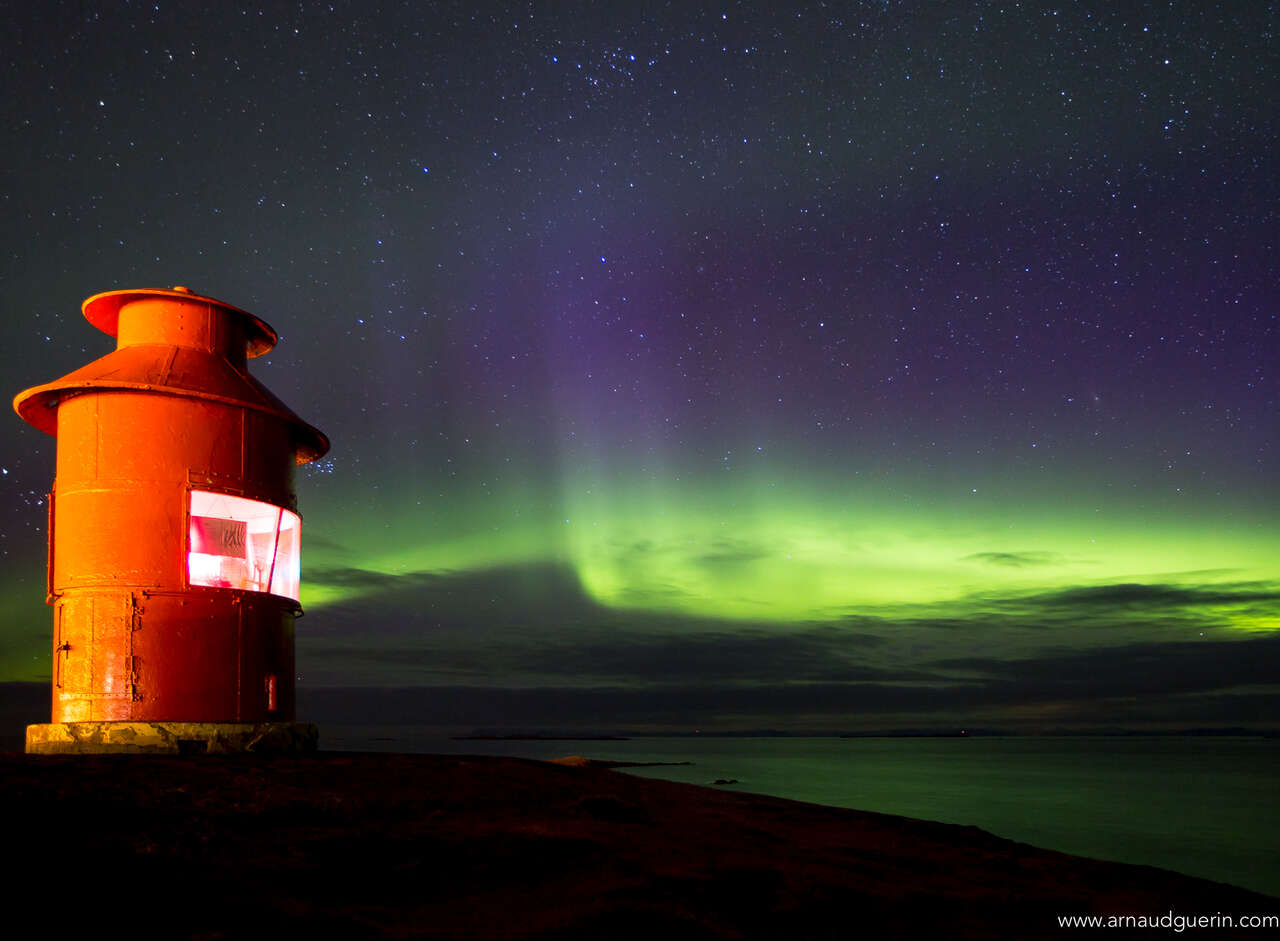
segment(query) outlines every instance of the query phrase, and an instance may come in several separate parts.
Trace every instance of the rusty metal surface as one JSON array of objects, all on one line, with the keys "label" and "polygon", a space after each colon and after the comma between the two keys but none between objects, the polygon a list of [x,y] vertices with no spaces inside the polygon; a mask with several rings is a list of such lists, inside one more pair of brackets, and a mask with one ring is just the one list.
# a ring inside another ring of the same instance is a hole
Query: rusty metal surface
[{"label": "rusty metal surface", "polygon": [[118,302],[112,322],[94,324],[117,337],[117,350],[55,381],[25,390],[14,399],[14,408],[23,419],[46,433],[62,435],[57,416],[62,403],[86,392],[128,391],[166,395],[247,409],[285,421],[296,448],[296,462],[302,465],[327,453],[330,444],[324,434],[301,419],[246,370],[246,347],[256,341],[263,353],[274,343],[275,331],[256,317],[212,299],[178,292],[121,292],[97,295],[84,303],[87,320],[103,306],[100,299]]},{"label": "rusty metal surface", "polygon": [[107,589],[72,590],[55,600],[55,623],[52,712],[54,722],[150,720],[225,722],[255,722],[291,719],[295,714],[294,623],[297,607],[291,600],[263,593],[193,587],[185,591],[147,592]]},{"label": "rusty metal surface", "polygon": [[[134,302],[153,299],[182,302],[178,310],[189,311],[203,306],[219,308],[228,315],[218,318],[221,324],[244,331],[247,347],[247,356],[251,358],[264,354],[275,346],[279,336],[271,326],[249,312],[224,302],[194,294],[189,288],[178,286],[172,289],[140,289],[109,291],[92,296],[83,302],[82,310],[86,319],[99,330],[115,338],[120,330],[120,314],[125,305],[131,305],[130,310],[136,312],[147,308]],[[167,316],[174,315],[171,303]]]},{"label": "rusty metal surface", "polygon": [[256,591],[188,585],[190,490],[224,492],[296,511],[294,467],[327,451],[327,438],[293,414],[244,369],[247,345],[276,337],[260,320],[220,302],[177,291],[110,292],[87,300],[84,312],[97,327],[116,334],[121,348],[56,382],[26,390],[15,399],[15,410],[33,425],[57,435],[56,506],[51,498],[49,600],[54,606],[52,709],[53,722],[128,721],[255,722],[292,720],[295,707],[293,620],[300,609],[293,600]]}]

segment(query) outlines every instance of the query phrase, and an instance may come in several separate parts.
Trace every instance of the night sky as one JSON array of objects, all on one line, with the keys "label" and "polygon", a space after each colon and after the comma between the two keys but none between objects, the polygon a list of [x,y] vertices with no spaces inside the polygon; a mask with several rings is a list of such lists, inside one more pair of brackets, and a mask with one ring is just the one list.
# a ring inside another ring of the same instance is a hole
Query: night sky
[{"label": "night sky", "polygon": [[[305,616],[297,623],[302,712],[457,728],[752,729],[1280,727],[1280,199],[1277,14],[1274,3],[933,3],[723,4],[265,3],[49,3],[10,4],[0,28],[4,57],[0,372],[10,394],[60,376],[114,348],[80,316],[81,300],[103,290],[182,284],[256,313],[281,333],[278,349],[250,365],[256,376],[334,443],[327,458],[299,470]],[[0,681],[48,683],[51,615],[44,602],[45,516],[56,442],[12,415],[0,424]]]}]

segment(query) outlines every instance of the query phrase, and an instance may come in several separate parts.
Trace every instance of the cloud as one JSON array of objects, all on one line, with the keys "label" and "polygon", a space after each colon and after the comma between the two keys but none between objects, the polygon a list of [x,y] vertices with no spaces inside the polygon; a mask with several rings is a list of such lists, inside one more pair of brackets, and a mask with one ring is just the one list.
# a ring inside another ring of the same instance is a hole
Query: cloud
[{"label": "cloud", "polygon": [[524,665],[548,671],[566,670],[598,680],[647,683],[666,683],[699,679],[709,684],[752,682],[875,681],[934,680],[942,678],[925,671],[901,671],[874,666],[865,662],[862,652],[868,638],[828,628],[787,633],[752,628],[715,631],[697,630],[703,625],[689,625],[694,632],[649,637],[641,633],[597,635],[581,643],[532,651],[523,660]]},{"label": "cloud", "polygon": [[1202,584],[1201,585],[1128,583],[1097,586],[1074,587],[1027,597],[1022,601],[1052,606],[1069,606],[1081,608],[1108,608],[1138,606],[1150,608],[1187,607],[1248,604],[1254,602],[1272,602],[1280,600],[1280,583],[1267,581]]},{"label": "cloud", "polygon": [[1280,687],[1280,634],[1268,634],[1246,639],[1159,643],[1144,642],[1103,649],[1050,653],[1030,658],[1006,659],[985,657],[941,659],[934,666],[980,679],[986,689],[1006,702],[1025,702],[1213,692],[1258,685]]},{"label": "cloud", "polygon": [[772,549],[750,542],[738,540],[719,540],[710,547],[710,551],[693,556],[691,561],[699,565],[712,568],[716,567],[744,565],[775,556],[778,554],[776,549]]},{"label": "cloud", "polygon": [[406,576],[351,567],[341,568],[318,568],[307,571],[307,581],[328,587],[357,588],[380,590],[393,589],[404,586],[406,578],[416,581],[438,578],[441,576],[416,573]]},{"label": "cloud", "polygon": [[959,561],[970,561],[1005,567],[1021,568],[1025,567],[1050,565],[1059,563],[1063,560],[1059,553],[1037,551],[1025,552],[986,552],[976,553],[962,557]]},{"label": "cloud", "polygon": [[1073,699],[1021,698],[1005,687],[977,684],[811,683],[738,684],[681,683],[645,688],[617,685],[578,687],[437,686],[433,687],[301,689],[299,696],[299,713],[319,722],[419,724],[463,731],[478,727],[622,729],[628,726],[715,730],[760,728],[848,730],[897,727],[959,728],[980,721],[1011,729],[1043,730],[1071,726],[1179,725],[1187,728],[1276,723],[1276,689],[1224,691],[1193,695],[1159,692],[1143,697],[1092,695]]},{"label": "cloud", "polygon": [[[477,681],[505,675],[514,682],[582,685],[617,682],[645,685],[697,678],[710,682],[766,682],[781,675],[801,680],[902,678],[866,661],[866,651],[882,646],[883,639],[868,631],[830,624],[789,625],[604,607],[592,601],[568,566],[550,564],[504,567],[450,575],[416,573],[397,576],[346,569],[325,573],[332,583],[376,589],[326,606],[318,616],[305,618],[299,625],[299,663],[304,673],[329,684],[344,676],[389,682],[427,683],[470,673]],[[927,674],[911,671],[912,678],[927,678]]]},{"label": "cloud", "polygon": [[[1280,678],[1280,635],[1227,631],[1243,614],[1274,618],[1280,587],[1273,582],[1083,585],[1016,595],[970,597],[945,605],[868,609],[833,620],[785,623],[606,607],[592,600],[570,566],[549,562],[456,573],[384,574],[344,568],[321,573],[331,583],[369,589],[298,622],[298,660],[304,686],[459,690],[455,713],[476,726],[519,715],[524,707],[550,721],[579,710],[615,721],[705,722],[712,715],[756,716],[761,724],[809,721],[804,716],[856,716],[920,724],[982,714],[990,721],[1041,715],[1053,723],[1155,720],[1161,715],[1194,722],[1198,702],[1217,724],[1230,719],[1232,703],[1248,721],[1280,721],[1280,698],[1255,695]],[[433,694],[422,693],[423,710],[449,712]]]},{"label": "cloud", "polygon": [[864,684],[818,684],[731,685],[675,684],[649,690],[622,686],[529,688],[452,686],[408,688],[344,688],[304,690],[300,695],[300,710],[315,720],[325,722],[442,725],[465,729],[480,726],[519,728],[562,725],[568,727],[616,727],[628,724],[715,728],[722,723],[789,726],[796,717],[827,723],[845,721],[854,728],[867,716],[881,722],[880,717],[904,712],[947,713],[961,706],[956,689]]},{"label": "cloud", "polygon": [[305,626],[321,634],[347,634],[354,630],[369,636],[397,636],[453,627],[486,633],[502,624],[520,624],[536,629],[548,623],[573,624],[585,618],[605,616],[603,610],[586,595],[575,572],[568,566],[551,562],[454,572],[383,573],[354,568],[320,570],[310,574],[317,584],[356,589],[350,596],[331,601],[305,622]]},{"label": "cloud", "polygon": [[710,686],[733,684],[771,684],[779,682],[954,682],[954,678],[938,671],[893,669],[859,661],[857,636],[846,640],[807,633],[793,636],[756,633],[720,633],[679,636],[609,635],[598,631],[589,636],[510,634],[498,641],[480,642],[464,646],[427,637],[411,645],[392,647],[352,644],[307,649],[302,660],[304,673],[319,671],[358,676],[373,670],[388,683],[399,681],[440,682],[452,679],[492,680],[500,675],[509,677],[520,686],[532,682],[579,687],[606,684],[620,684],[643,688],[683,682],[700,682]]},{"label": "cloud", "polygon": [[1112,635],[1118,640],[1183,639],[1190,635],[1225,628],[1248,629],[1255,623],[1271,622],[1279,617],[1280,583],[1269,581],[1191,584],[1173,581],[1169,582],[1071,586],[1039,592],[999,594],[979,593],[947,605],[935,606],[941,612],[914,619],[908,611],[903,623],[960,629],[985,625],[985,631],[1089,632],[1093,644],[1099,636]]},{"label": "cloud", "polygon": [[319,532],[307,532],[306,539],[306,546],[308,550],[323,549],[339,553],[346,554],[350,551],[346,545]]}]

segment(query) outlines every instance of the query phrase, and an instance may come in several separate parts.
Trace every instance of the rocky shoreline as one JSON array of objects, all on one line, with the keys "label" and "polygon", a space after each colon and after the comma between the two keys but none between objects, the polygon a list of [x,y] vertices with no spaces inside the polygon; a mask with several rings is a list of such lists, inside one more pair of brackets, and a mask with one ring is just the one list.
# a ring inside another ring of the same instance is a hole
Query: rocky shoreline
[{"label": "rocky shoreline", "polygon": [[[634,777],[582,760],[560,763],[496,757],[323,753],[309,758],[0,755],[0,774],[14,824],[8,844],[20,874],[8,884],[14,903],[67,933],[73,930],[123,930],[137,938],[294,937],[492,939],[721,939],[1062,937],[1056,916],[1077,914],[1198,915],[1280,914],[1280,899],[1159,869],[1089,860],[1005,840],[976,829]],[[1197,928],[1195,938],[1275,936],[1262,930]],[[1117,936],[1174,937],[1168,928]]]}]

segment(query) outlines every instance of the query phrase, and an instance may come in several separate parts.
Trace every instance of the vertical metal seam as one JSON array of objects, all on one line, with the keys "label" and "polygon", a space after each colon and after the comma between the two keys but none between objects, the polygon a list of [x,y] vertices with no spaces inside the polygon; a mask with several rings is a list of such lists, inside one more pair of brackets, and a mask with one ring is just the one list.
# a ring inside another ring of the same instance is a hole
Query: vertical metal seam
[{"label": "vertical metal seam", "polygon": [[52,604],[56,599],[55,589],[56,581],[54,571],[55,554],[54,553],[55,505],[57,486],[56,476],[48,496],[47,529],[47,567],[46,602]]},{"label": "vertical metal seam", "polygon": [[140,629],[140,614],[137,596],[134,592],[130,592],[130,615],[128,629],[128,654],[125,661],[127,673],[126,682],[129,704],[128,709],[131,718],[134,708],[133,704],[138,702],[138,680],[134,638],[135,633]]},{"label": "vertical metal seam", "polygon": [[165,359],[159,374],[158,384],[162,386],[167,386],[172,370],[173,364],[179,351],[179,347],[175,345],[170,350],[169,354]]},{"label": "vertical metal seam", "polygon": [[65,605],[60,604],[55,607],[55,642],[54,649],[55,671],[55,687],[60,690],[63,686],[62,677],[62,653],[63,613]]},{"label": "vertical metal seam", "polygon": [[245,712],[243,697],[244,649],[244,630],[245,608],[244,604],[237,604],[237,643],[236,698],[236,721],[243,721]]},{"label": "vertical metal seam", "polygon": [[101,427],[101,413],[100,409],[101,401],[101,396],[92,396],[93,408],[94,452],[93,478],[95,482],[99,480],[102,454]]}]

